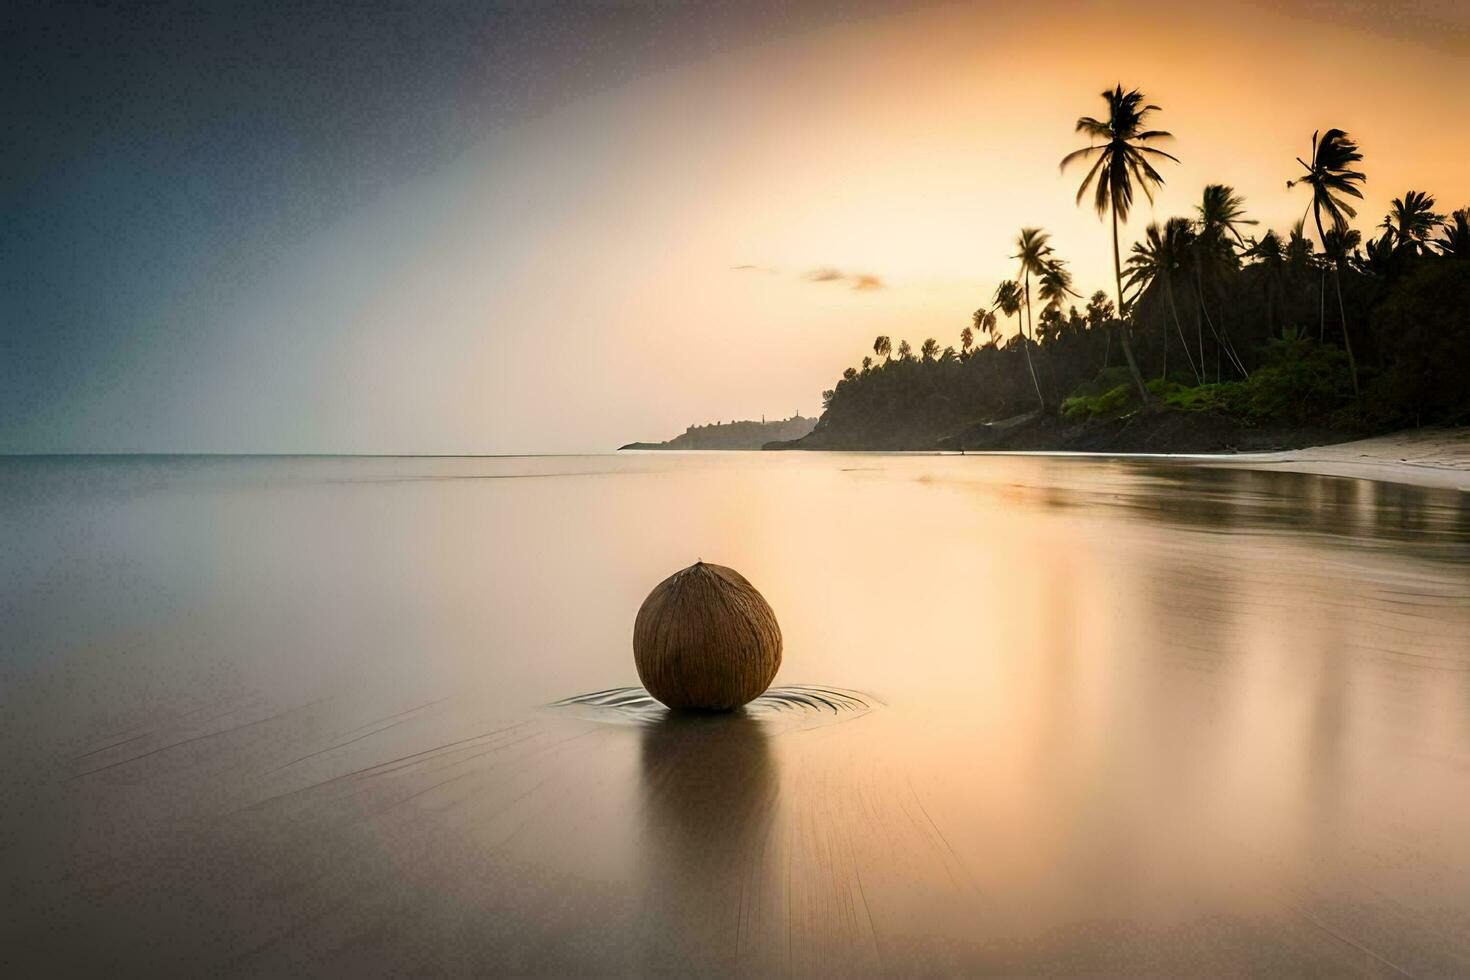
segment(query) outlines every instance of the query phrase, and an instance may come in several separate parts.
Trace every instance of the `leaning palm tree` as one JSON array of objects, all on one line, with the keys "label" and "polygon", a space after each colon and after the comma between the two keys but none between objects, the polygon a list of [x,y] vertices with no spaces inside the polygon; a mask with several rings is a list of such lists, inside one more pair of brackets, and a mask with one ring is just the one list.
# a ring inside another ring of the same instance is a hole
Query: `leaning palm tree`
[{"label": "leaning palm tree", "polygon": [[[1097,154],[1097,160],[1083,179],[1076,200],[1080,204],[1089,187],[1095,184],[1094,205],[1099,217],[1110,210],[1112,215],[1113,247],[1117,301],[1120,314],[1124,311],[1122,266],[1119,245],[1119,222],[1126,222],[1133,200],[1135,179],[1151,203],[1154,188],[1163,184],[1163,178],[1153,166],[1150,157],[1179,161],[1171,155],[1146,143],[1172,137],[1167,131],[1144,129],[1147,115],[1160,110],[1158,106],[1144,103],[1144,96],[1136,89],[1126,92],[1118,85],[1101,93],[1109,109],[1107,122],[1085,115],[1077,120],[1076,131],[1087,135],[1094,143],[1069,154],[1062,159],[1059,167],[1064,171],[1070,163]],[[1147,403],[1149,394],[1132,352],[1127,326],[1119,321],[1124,353],[1133,379],[1142,399]]]},{"label": "leaning palm tree", "polygon": [[1411,190],[1401,198],[1393,199],[1388,213],[1379,227],[1392,234],[1396,248],[1406,249],[1420,255],[1431,234],[1445,222],[1445,216],[1434,211],[1436,199],[1427,193]]},{"label": "leaning palm tree", "polygon": [[[1296,158],[1306,172],[1303,176],[1287,181],[1288,188],[1303,182],[1312,188],[1313,198],[1309,207],[1313,214],[1320,242],[1326,243],[1321,214],[1325,211],[1340,234],[1348,229],[1348,218],[1356,217],[1356,211],[1343,197],[1349,196],[1361,199],[1363,195],[1356,185],[1365,182],[1367,176],[1351,166],[1363,159],[1355,141],[1343,130],[1333,128],[1322,134],[1313,132],[1311,162]],[[1348,357],[1355,398],[1359,395],[1358,374],[1347,327],[1340,280],[1341,258],[1328,256],[1331,260],[1345,348]]]},{"label": "leaning palm tree", "polygon": [[[1186,218],[1172,218],[1161,228],[1156,222],[1148,224],[1143,241],[1134,244],[1128,266],[1127,285],[1137,299],[1152,283],[1161,282],[1188,361],[1198,383],[1203,383],[1203,376],[1193,357],[1179,317],[1174,290],[1174,279],[1181,269],[1183,256],[1189,246],[1193,234]],[[1167,349],[1167,334],[1165,329],[1165,349]]]},{"label": "leaning palm tree", "polygon": [[[1014,315],[1020,316],[1023,306],[1023,294],[1021,286],[1013,280],[1007,280],[1000,283],[995,293],[993,301],[993,309],[998,309],[1008,318]],[[1031,358],[1029,341],[1024,334],[1024,322],[1021,324],[1021,340],[1027,365],[1042,411],[1047,407]]]}]

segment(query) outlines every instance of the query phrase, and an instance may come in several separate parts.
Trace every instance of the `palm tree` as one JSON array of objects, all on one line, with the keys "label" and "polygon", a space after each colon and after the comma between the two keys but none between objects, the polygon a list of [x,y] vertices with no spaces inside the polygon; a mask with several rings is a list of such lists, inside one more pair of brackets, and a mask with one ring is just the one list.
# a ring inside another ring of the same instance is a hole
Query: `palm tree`
[{"label": "palm tree", "polygon": [[1470,259],[1470,205],[1453,212],[1452,221],[1446,223],[1443,234],[1433,243],[1439,250],[1442,255],[1460,259]]},{"label": "palm tree", "polygon": [[[1124,311],[1122,266],[1119,247],[1119,221],[1126,222],[1133,199],[1133,184],[1135,179],[1151,203],[1154,187],[1163,185],[1163,178],[1153,167],[1150,157],[1179,161],[1170,154],[1145,144],[1152,140],[1172,138],[1167,131],[1143,129],[1149,113],[1160,111],[1158,106],[1144,103],[1144,96],[1136,89],[1126,92],[1118,85],[1112,90],[1101,93],[1109,108],[1107,122],[1084,115],[1077,120],[1075,131],[1086,134],[1094,143],[1064,156],[1059,166],[1063,171],[1071,163],[1096,153],[1098,158],[1084,178],[1076,198],[1078,204],[1095,181],[1094,205],[1099,217],[1111,209],[1117,305],[1120,313]],[[1125,355],[1132,377],[1142,399],[1148,403],[1149,394],[1132,352],[1126,324],[1118,320]]]},{"label": "palm tree", "polygon": [[[1144,240],[1133,245],[1128,267],[1129,272],[1127,282],[1135,297],[1139,297],[1152,282],[1162,282],[1168,303],[1189,363],[1198,383],[1204,383],[1201,368],[1196,366],[1178,314],[1173,285],[1174,278],[1181,268],[1184,254],[1189,247],[1192,236],[1188,220],[1174,217],[1162,228],[1155,222],[1146,227]],[[1165,330],[1165,351],[1167,348],[1167,335]]]},{"label": "palm tree", "polygon": [[1254,241],[1246,251],[1246,255],[1255,260],[1256,266],[1261,270],[1260,274],[1267,305],[1267,334],[1275,334],[1275,297],[1283,287],[1285,275],[1285,247],[1277,234],[1272,230],[1267,230],[1258,241]]},{"label": "palm tree", "polygon": [[1020,261],[1019,275],[1023,285],[1023,290],[1026,330],[1027,337],[1031,336],[1032,331],[1030,278],[1034,274],[1039,277],[1045,272],[1051,258],[1052,250],[1049,244],[1050,233],[1034,228],[1023,228],[1018,236],[1016,243],[1018,253],[1010,257]]},{"label": "palm tree", "polygon": [[1432,233],[1444,223],[1445,216],[1434,212],[1435,198],[1427,193],[1411,190],[1402,197],[1392,200],[1390,209],[1380,227],[1393,235],[1397,248],[1411,249],[1414,254],[1422,254],[1423,247]]},{"label": "palm tree", "polygon": [[[1218,330],[1210,315],[1205,296],[1205,272],[1210,273],[1211,282],[1217,281],[1223,272],[1238,268],[1238,258],[1235,252],[1235,245],[1245,246],[1245,240],[1240,231],[1241,226],[1257,224],[1256,220],[1245,218],[1244,199],[1228,185],[1212,184],[1204,188],[1201,204],[1196,207],[1199,228],[1194,268],[1201,308],[1217,344],[1217,382],[1219,364],[1218,351],[1223,348],[1235,368],[1248,378],[1248,373],[1235,350],[1222,316]],[[1204,366],[1203,348],[1201,343],[1200,360]]]},{"label": "palm tree", "polygon": [[[998,309],[1008,318],[1021,312],[1023,305],[1023,295],[1021,286],[1013,280],[1007,280],[1000,283],[994,295],[993,308]],[[1027,366],[1042,410],[1045,411],[1046,405],[1031,358],[1029,341],[1022,332],[1021,338]]]},{"label": "palm tree", "polygon": [[912,347],[906,339],[900,341],[897,351],[900,361],[908,361],[912,355]]},{"label": "palm tree", "polygon": [[[1090,329],[1097,329],[1115,316],[1116,308],[1113,302],[1104,291],[1098,290],[1090,297],[1086,307],[1086,321]],[[1109,363],[1112,332],[1108,331],[1105,335],[1105,348],[1103,370],[1108,367]]]},{"label": "palm tree", "polygon": [[[1313,268],[1320,268],[1319,285],[1319,315],[1325,324],[1325,287],[1326,265],[1316,261],[1312,244],[1305,234],[1304,225],[1305,215],[1292,226],[1285,252],[1288,273],[1293,282],[1301,282]],[[1319,323],[1319,342],[1323,336],[1322,323]]]},{"label": "palm tree", "polygon": [[874,340],[873,348],[875,355],[882,358],[886,361],[889,357],[892,351],[892,346],[890,338],[885,335],[880,335]]},{"label": "palm tree", "polygon": [[1071,273],[1066,270],[1066,264],[1062,259],[1053,258],[1047,264],[1039,279],[1038,298],[1045,301],[1047,307],[1053,308],[1060,312],[1061,306],[1069,296],[1080,298],[1081,294],[1072,289],[1073,280]]},{"label": "palm tree", "polygon": [[[1326,211],[1338,233],[1348,230],[1348,218],[1357,216],[1355,209],[1343,199],[1344,195],[1361,199],[1363,195],[1356,185],[1366,181],[1366,176],[1351,166],[1363,159],[1355,141],[1342,130],[1334,128],[1321,135],[1314,131],[1310,163],[1298,157],[1297,161],[1306,171],[1305,175],[1287,182],[1288,188],[1303,182],[1312,188],[1313,196],[1311,206],[1320,241],[1326,244],[1321,214]],[[1345,349],[1348,356],[1355,398],[1359,396],[1358,374],[1347,327],[1340,283],[1340,258],[1331,258]]]},{"label": "palm tree", "polygon": [[931,337],[925,339],[921,345],[920,351],[921,359],[926,362],[934,360],[939,351],[939,346],[935,338]]},{"label": "palm tree", "polygon": [[1032,362],[1030,346],[1034,335],[1034,324],[1032,313],[1030,280],[1033,274],[1040,276],[1045,270],[1051,258],[1052,250],[1049,244],[1050,233],[1034,228],[1022,228],[1016,242],[1018,253],[1010,257],[1020,262],[1019,274],[1021,278],[1025,317],[1025,336],[1023,340],[1023,348],[1043,412],[1046,408],[1046,403],[1041,391]]},{"label": "palm tree", "polygon": [[974,330],[988,337],[988,343],[993,345],[995,341],[997,322],[993,309],[980,308],[972,313],[972,322]]},{"label": "palm tree", "polygon": [[1113,317],[1116,309],[1113,302],[1103,290],[1096,290],[1089,299],[1086,308],[1086,319],[1090,327],[1095,328]]},{"label": "palm tree", "polygon": [[962,329],[960,336],[961,340],[961,349],[964,355],[968,356],[973,345],[974,341],[974,333],[971,327],[967,326]]}]

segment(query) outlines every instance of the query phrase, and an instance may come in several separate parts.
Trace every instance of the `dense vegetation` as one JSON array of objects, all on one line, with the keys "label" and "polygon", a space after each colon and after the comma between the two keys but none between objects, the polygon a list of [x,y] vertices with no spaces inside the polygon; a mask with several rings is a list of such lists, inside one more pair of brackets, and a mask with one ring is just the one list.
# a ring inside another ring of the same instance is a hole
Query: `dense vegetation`
[{"label": "dense vegetation", "polygon": [[[1125,258],[1117,240],[1138,189],[1150,198],[1163,178],[1154,165],[1177,160],[1153,145],[1170,134],[1145,127],[1156,107],[1120,87],[1102,94],[1110,110],[1105,121],[1082,116],[1076,127],[1090,142],[1061,163],[1091,163],[1076,199],[1087,197],[1111,224],[1115,274],[1113,295],[1098,290],[1084,301],[1043,229],[1023,228],[1016,241],[1017,277],[1000,283],[951,347],[929,337],[918,347],[880,335],[860,367],[848,368],[832,390],[823,393],[824,412],[809,443],[921,448],[987,420],[1003,420],[1028,412],[1066,424],[1166,413],[1201,413],[1244,426],[1312,426],[1354,431],[1470,421],[1470,206],[1442,215],[1433,196],[1413,189],[1399,198],[1368,240],[1351,225],[1364,176],[1357,144],[1341,129],[1313,135],[1310,152],[1289,184],[1308,191],[1307,216],[1284,234],[1256,228],[1241,197],[1227,184],[1206,185],[1192,214],[1149,225]],[[1018,332],[1003,342],[998,330],[1016,316]]]}]

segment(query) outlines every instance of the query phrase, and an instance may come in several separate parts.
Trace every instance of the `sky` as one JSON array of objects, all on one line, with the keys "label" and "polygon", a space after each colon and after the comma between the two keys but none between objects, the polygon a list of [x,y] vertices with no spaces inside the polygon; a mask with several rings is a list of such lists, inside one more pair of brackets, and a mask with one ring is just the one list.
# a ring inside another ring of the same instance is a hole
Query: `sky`
[{"label": "sky", "polygon": [[1361,142],[1368,179],[1357,228],[1369,233],[1393,198],[1412,188],[1436,193],[1443,210],[1470,204],[1470,6],[1453,0],[1406,3],[1050,3],[500,3],[34,4],[21,0],[0,12],[0,107],[9,139],[0,160],[0,451],[511,453],[584,451],[673,436],[692,423],[819,412],[821,393],[881,335],[950,344],[1014,266],[1012,242],[1021,226],[1045,227],[1085,293],[1112,285],[1108,226],[1073,200],[1082,171],[1057,172],[1079,114],[1104,114],[1100,90],[1119,82],[1147,93],[1179,159],[1152,207],[1142,199],[1124,232],[1124,250],[1151,219],[1189,213],[1206,182],[1233,184],[1262,225],[1284,230],[1303,213],[1305,190],[1285,188],[1315,129],[1344,128]]}]

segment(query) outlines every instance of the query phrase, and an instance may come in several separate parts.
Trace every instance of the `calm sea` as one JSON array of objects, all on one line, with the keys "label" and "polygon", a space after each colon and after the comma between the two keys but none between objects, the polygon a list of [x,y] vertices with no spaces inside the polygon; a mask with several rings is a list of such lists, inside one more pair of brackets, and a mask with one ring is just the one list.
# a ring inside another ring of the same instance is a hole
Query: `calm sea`
[{"label": "calm sea", "polygon": [[[1470,495],[1340,479],[1142,460],[735,453],[506,458],[78,457],[0,459],[0,936],[0,960],[25,969],[361,975],[418,972],[1329,972],[1466,974],[1470,955]],[[674,718],[632,692],[631,623],[642,599],[659,580],[700,558],[738,568],[773,604],[786,638],[780,690],[735,717]]]}]

